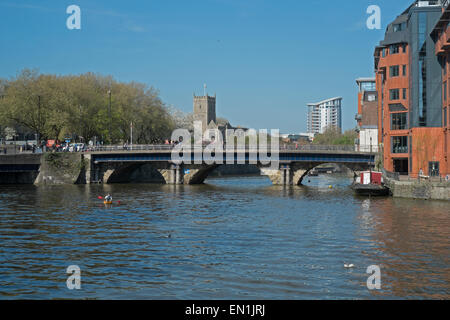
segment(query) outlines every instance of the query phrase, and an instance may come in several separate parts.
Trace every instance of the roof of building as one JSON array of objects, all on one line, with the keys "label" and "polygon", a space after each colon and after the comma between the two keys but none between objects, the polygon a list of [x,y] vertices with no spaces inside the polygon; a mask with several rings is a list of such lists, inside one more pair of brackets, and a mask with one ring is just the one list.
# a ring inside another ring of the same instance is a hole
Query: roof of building
[{"label": "roof of building", "polygon": [[393,32],[394,25],[405,23],[407,23],[409,19],[411,13],[414,8],[427,8],[434,9],[441,8],[444,6],[448,7],[449,0],[415,0],[403,13],[396,17],[396,19],[387,26],[384,38],[375,49],[375,56],[379,55],[378,54],[379,50],[392,44],[405,43],[409,43],[408,36],[408,32],[405,30]]},{"label": "roof of building", "polygon": [[337,97],[328,99],[315,103],[308,103],[307,106],[313,106],[318,105],[332,101],[337,100],[341,100],[344,98],[340,97]]},{"label": "roof of building", "polygon": [[433,30],[431,34],[431,35],[433,38],[442,31],[447,28],[448,24],[450,21],[450,1],[446,0],[448,1],[444,1],[445,9],[443,13]]},{"label": "roof of building", "polygon": [[356,83],[358,84],[362,82],[374,82],[377,80],[373,77],[363,77],[356,79]]}]

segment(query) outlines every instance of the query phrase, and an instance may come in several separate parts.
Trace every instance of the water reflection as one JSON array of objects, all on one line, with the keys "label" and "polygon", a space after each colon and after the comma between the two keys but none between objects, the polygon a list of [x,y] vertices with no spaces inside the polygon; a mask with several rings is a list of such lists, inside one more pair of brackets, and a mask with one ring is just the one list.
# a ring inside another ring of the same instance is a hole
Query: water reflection
[{"label": "water reflection", "polygon": [[[245,299],[312,299],[405,298],[449,298],[449,215],[447,202],[418,201],[384,198],[357,198],[348,187],[352,178],[330,176],[319,176],[306,181],[307,186],[287,188],[272,186],[267,178],[244,178],[210,179],[205,186],[131,185],[52,186],[0,187],[0,298],[42,298]],[[382,267],[382,290],[375,292],[366,289],[366,267],[376,263]],[[82,290],[72,292],[66,288],[66,267],[72,264],[79,265],[82,271]],[[121,203],[106,207],[96,197],[110,193]],[[355,269],[343,269],[343,263],[355,263]]]}]

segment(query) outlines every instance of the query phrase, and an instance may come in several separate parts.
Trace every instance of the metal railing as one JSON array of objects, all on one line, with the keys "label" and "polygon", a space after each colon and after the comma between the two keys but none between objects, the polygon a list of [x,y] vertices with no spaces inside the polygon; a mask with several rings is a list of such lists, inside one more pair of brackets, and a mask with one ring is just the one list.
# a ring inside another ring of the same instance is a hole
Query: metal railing
[{"label": "metal railing", "polygon": [[92,147],[90,146],[83,150],[85,152],[109,152],[122,151],[126,152],[143,151],[165,151],[163,150],[169,151],[173,149],[175,145],[167,145],[127,145],[129,146],[118,145],[98,146]]},{"label": "metal railing", "polygon": [[[174,149],[176,145],[171,144],[167,145],[136,145],[130,146],[115,145],[105,146],[87,147],[83,152],[114,152],[119,151],[124,152],[147,151],[170,151]],[[350,146],[348,145],[344,146],[340,145],[329,146],[323,145],[285,145],[281,144],[279,147],[279,151],[335,151],[356,152],[354,145]],[[223,145],[223,151],[232,150],[266,150],[266,148],[262,148],[245,146],[231,146]],[[191,150],[196,150],[196,146],[191,145]],[[270,143],[267,147],[268,150],[272,150],[271,149]],[[202,151],[206,146],[207,145],[202,145]]]}]

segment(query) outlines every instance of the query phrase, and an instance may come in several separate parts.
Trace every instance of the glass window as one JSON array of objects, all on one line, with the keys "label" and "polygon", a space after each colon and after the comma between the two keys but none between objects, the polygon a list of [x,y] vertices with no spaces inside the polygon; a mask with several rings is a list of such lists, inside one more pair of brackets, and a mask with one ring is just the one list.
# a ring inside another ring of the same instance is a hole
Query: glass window
[{"label": "glass window", "polygon": [[383,48],[382,51],[382,57],[386,57],[386,52],[387,54],[386,49],[387,48]]},{"label": "glass window", "polygon": [[408,153],[408,137],[406,136],[395,136],[391,138],[392,144],[392,153]]},{"label": "glass window", "polygon": [[399,66],[391,66],[390,69],[390,77],[395,77],[399,76]]},{"label": "glass window", "polygon": [[444,116],[443,120],[444,126],[448,126],[448,115],[447,110],[448,110],[446,106],[444,109]]},{"label": "glass window", "polygon": [[362,81],[361,86],[362,91],[376,91],[376,86],[375,82],[363,82]]},{"label": "glass window", "polygon": [[403,99],[406,100],[407,98],[407,89],[405,88],[403,88],[402,92],[403,90]]},{"label": "glass window", "polygon": [[427,72],[426,68],[425,55],[420,54],[419,57],[419,126],[426,126],[427,120],[427,93],[426,78]]},{"label": "glass window", "polygon": [[419,99],[419,126],[426,126],[427,124],[427,70],[426,55],[427,57],[426,49],[427,27],[427,12],[419,12],[419,36],[418,34],[419,41]]},{"label": "glass window", "polygon": [[395,113],[391,114],[391,130],[406,130],[407,128],[407,113],[405,112],[403,113]]},{"label": "glass window", "polygon": [[405,65],[403,65],[403,76],[406,76],[407,74],[407,66]]},{"label": "glass window", "polygon": [[445,76],[447,73],[447,60],[445,56],[443,58],[443,72]]},{"label": "glass window", "polygon": [[440,163],[438,162],[429,162],[429,175],[432,177],[439,177],[440,175]]},{"label": "glass window", "polygon": [[405,53],[406,53],[407,45],[406,44],[402,44],[402,52]]},{"label": "glass window", "polygon": [[447,81],[445,81],[443,85],[444,97],[444,101],[447,101]]},{"label": "glass window", "polygon": [[390,45],[389,50],[390,54],[395,54],[399,53],[399,45],[393,44],[395,45]]},{"label": "glass window", "polygon": [[399,89],[391,89],[390,92],[390,100],[399,100],[400,98],[400,96]]},{"label": "glass window", "polygon": [[420,12],[419,15],[419,48],[422,48],[426,40],[427,32],[427,13],[425,12]]}]

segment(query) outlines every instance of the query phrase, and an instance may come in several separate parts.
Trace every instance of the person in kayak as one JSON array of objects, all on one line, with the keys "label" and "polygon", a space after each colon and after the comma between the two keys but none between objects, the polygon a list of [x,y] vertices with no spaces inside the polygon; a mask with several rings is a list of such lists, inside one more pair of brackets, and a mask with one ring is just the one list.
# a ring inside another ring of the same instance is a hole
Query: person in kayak
[{"label": "person in kayak", "polygon": [[112,196],[109,194],[105,196],[105,201],[108,202],[112,202]]}]

